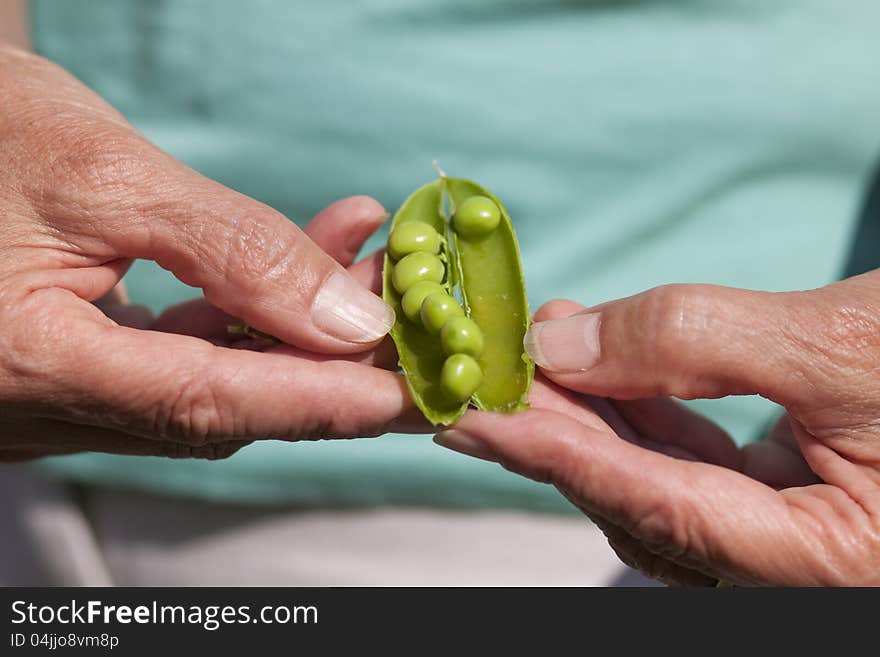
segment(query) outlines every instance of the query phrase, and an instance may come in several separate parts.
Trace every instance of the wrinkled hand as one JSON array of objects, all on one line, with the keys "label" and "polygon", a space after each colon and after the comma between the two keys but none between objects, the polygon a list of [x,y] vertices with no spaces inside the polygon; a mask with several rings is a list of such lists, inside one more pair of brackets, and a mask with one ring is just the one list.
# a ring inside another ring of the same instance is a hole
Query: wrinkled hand
[{"label": "wrinkled hand", "polygon": [[[368,236],[385,220],[385,212],[375,201],[361,196],[336,203],[316,218],[304,233],[276,211],[195,173],[150,144],[112,109],[64,71],[40,58],[0,47],[0,293],[0,459],[11,460],[86,450],[134,454],[221,457],[254,438],[298,439],[376,434],[407,418],[413,406],[398,375],[372,366],[373,351],[393,323],[393,311],[373,293],[379,284],[377,255],[345,271]],[[118,282],[135,258],[153,259],[188,284],[203,289],[205,299],[176,307],[154,321],[145,310],[126,305]],[[236,317],[290,344],[265,352],[224,348],[225,326]]]},{"label": "wrinkled hand", "polygon": [[[741,585],[880,585],[880,272],[874,272],[817,290],[774,294],[708,286],[667,286],[586,310],[570,302],[552,302],[538,312],[526,346],[549,380],[535,382],[533,409],[513,416],[471,412],[452,430],[438,434],[436,441],[452,449],[501,463],[505,468],[555,486],[601,527],[622,561],[668,583],[709,585],[721,580]],[[736,394],[761,394],[787,410],[765,441],[739,449],[719,427],[670,399],[716,398]]]}]

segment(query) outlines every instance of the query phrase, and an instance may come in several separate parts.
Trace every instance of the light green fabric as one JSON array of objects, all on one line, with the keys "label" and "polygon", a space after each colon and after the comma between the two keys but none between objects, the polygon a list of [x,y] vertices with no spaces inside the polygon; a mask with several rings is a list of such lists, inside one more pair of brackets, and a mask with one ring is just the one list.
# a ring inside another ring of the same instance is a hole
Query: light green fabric
[{"label": "light green fabric", "polygon": [[[833,281],[842,266],[863,184],[880,143],[879,4],[874,0],[835,3],[824,0],[424,0],[184,2],[33,1],[35,46],[95,88],[159,145],[201,172],[281,210],[301,223],[332,200],[358,192],[373,195],[393,210],[413,188],[431,179],[434,157],[450,174],[479,180],[505,201],[518,228],[532,307],[559,295],[594,303],[669,282],[708,282],[772,290],[807,288]],[[403,504],[514,506],[552,511],[568,508],[555,492],[489,465],[435,448],[427,437],[400,437],[318,444],[258,443],[225,462],[180,462],[87,455],[48,461],[44,466],[67,476],[219,498],[322,505]],[[739,398],[698,404],[742,441],[751,440],[774,411],[763,399]],[[138,262],[127,279],[134,298],[157,309],[195,294],[151,264]]]}]

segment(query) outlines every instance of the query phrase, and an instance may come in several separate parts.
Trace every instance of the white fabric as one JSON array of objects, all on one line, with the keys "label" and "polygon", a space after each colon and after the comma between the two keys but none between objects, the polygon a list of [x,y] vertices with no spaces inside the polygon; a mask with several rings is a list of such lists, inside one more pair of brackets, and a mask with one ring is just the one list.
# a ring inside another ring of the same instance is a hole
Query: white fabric
[{"label": "white fabric", "polygon": [[9,585],[234,586],[242,585],[299,586],[569,586],[648,585],[652,584],[621,565],[595,526],[580,517],[563,517],[516,512],[389,508],[372,510],[305,510],[217,504],[97,487],[75,489],[18,466],[2,466],[0,472],[4,531],[0,539],[0,584]]}]

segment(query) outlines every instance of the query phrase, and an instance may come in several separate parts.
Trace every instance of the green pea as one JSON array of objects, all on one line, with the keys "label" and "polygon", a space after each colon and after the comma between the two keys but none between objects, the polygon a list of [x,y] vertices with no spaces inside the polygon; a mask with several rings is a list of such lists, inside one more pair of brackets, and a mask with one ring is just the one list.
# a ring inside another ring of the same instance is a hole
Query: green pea
[{"label": "green pea", "polygon": [[474,358],[465,354],[453,354],[446,359],[442,367],[440,381],[443,392],[457,402],[463,402],[469,399],[481,384],[482,380],[482,372],[479,365]]},{"label": "green pea", "polygon": [[423,324],[428,331],[433,334],[438,334],[449,318],[460,316],[464,316],[464,312],[462,308],[454,298],[445,292],[436,292],[427,296],[423,302],[420,311],[420,315]]},{"label": "green pea", "polygon": [[501,217],[499,208],[491,199],[480,195],[470,197],[459,206],[454,214],[453,221],[454,228],[457,233],[469,239],[474,239],[488,235],[498,227]]},{"label": "green pea", "polygon": [[434,293],[444,293],[445,291],[441,284],[426,280],[418,282],[413,285],[406,291],[401,300],[401,306],[406,317],[412,322],[419,323],[421,306],[426,297]]},{"label": "green pea", "polygon": [[407,255],[395,265],[392,274],[392,284],[399,294],[403,294],[416,283],[425,280],[439,283],[444,279],[445,267],[440,258],[431,254],[418,252]]},{"label": "green pea", "polygon": [[432,226],[420,221],[412,221],[400,225],[393,229],[388,239],[388,250],[391,257],[395,260],[399,260],[410,253],[421,252],[437,254],[441,246],[440,236]]},{"label": "green pea", "polygon": [[466,317],[452,317],[443,326],[440,334],[442,347],[445,353],[449,355],[459,353],[466,354],[474,358],[479,358],[484,348],[484,340],[483,333],[474,321]]}]

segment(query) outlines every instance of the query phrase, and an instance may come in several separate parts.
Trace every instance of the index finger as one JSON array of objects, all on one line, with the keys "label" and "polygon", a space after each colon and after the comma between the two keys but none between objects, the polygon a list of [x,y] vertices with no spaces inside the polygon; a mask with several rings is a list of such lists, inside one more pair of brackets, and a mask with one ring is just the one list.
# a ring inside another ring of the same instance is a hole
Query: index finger
[{"label": "index finger", "polygon": [[220,441],[276,438],[291,440],[370,436],[391,430],[426,431],[400,374],[344,360],[317,362],[281,353],[267,353],[218,347],[194,337],[127,328],[110,324],[95,307],[61,290],[43,290],[31,296],[56,295],[36,307],[52,308],[53,318],[43,321],[39,347],[46,357],[41,371],[34,375],[23,404],[51,404],[53,414],[64,408],[64,419],[88,418],[91,423],[151,438],[171,440],[197,445]]},{"label": "index finger", "polygon": [[[441,432],[435,440],[444,446],[501,463],[505,468],[535,480],[555,485],[583,510],[617,525],[645,544],[652,552],[688,567],[699,564],[703,571],[734,582],[815,583],[833,578],[833,568],[817,555],[826,554],[829,537],[811,530],[833,519],[829,507],[800,508],[778,492],[741,474],[719,466],[680,460],[641,448],[619,439],[613,433],[588,427],[567,416],[550,411],[530,410],[512,416],[470,411],[450,432]],[[805,489],[804,497],[815,494]]]}]

